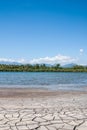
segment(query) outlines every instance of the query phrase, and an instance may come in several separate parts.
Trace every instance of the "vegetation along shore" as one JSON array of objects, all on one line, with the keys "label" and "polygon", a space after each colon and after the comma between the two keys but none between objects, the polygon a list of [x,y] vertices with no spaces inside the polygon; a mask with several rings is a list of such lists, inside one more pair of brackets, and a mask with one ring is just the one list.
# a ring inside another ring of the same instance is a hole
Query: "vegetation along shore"
[{"label": "vegetation along shore", "polygon": [[7,72],[5,71],[12,72],[10,71],[15,72],[87,72],[87,66],[76,65],[72,67],[67,67],[65,68],[60,66],[62,65],[59,64],[48,66],[44,64],[37,64],[33,65],[29,64],[23,65],[12,65],[0,64],[0,71],[3,72]]}]

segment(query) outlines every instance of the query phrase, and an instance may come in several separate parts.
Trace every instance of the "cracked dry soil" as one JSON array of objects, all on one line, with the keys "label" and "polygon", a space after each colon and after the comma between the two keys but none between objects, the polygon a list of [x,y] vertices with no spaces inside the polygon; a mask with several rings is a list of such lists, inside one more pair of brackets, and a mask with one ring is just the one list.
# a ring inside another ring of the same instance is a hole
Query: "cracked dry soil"
[{"label": "cracked dry soil", "polygon": [[87,130],[87,94],[81,93],[83,94],[78,94],[78,93],[76,94],[70,94],[50,96],[38,97],[21,97],[15,98],[11,97],[5,98],[0,98],[0,130]]}]

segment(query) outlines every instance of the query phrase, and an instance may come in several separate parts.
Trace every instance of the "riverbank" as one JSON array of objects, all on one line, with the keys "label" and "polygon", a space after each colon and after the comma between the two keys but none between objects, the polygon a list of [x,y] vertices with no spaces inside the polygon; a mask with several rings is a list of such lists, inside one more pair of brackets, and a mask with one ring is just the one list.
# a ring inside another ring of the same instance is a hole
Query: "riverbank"
[{"label": "riverbank", "polygon": [[58,130],[56,129],[63,130],[87,130],[87,92],[77,91],[51,91],[43,89],[11,89],[3,88],[5,89],[0,89],[0,130],[36,130],[34,129],[41,130]]},{"label": "riverbank", "polygon": [[45,88],[40,89],[42,88],[2,88],[4,87],[0,88],[0,98],[40,98],[49,97],[53,97],[54,96],[59,97],[64,96],[62,97],[67,96],[71,96],[76,95],[74,96],[85,94],[83,95],[87,94],[87,91],[85,86],[85,89],[86,91],[76,90],[78,91],[72,90],[74,91],[68,90],[56,90],[58,91],[54,90],[49,90]]}]

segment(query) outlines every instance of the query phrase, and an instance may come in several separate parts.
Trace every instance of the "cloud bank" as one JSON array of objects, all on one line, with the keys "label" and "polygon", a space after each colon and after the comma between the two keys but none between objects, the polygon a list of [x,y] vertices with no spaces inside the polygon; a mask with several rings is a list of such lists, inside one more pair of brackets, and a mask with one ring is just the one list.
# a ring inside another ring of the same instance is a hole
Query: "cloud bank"
[{"label": "cloud bank", "polygon": [[29,61],[27,59],[27,61],[23,59],[16,60],[12,59],[0,58],[0,62],[16,62],[24,64],[39,64],[43,63],[48,64],[54,64],[58,63],[63,64],[74,62],[76,61],[76,59],[69,56],[60,55],[59,53],[59,55],[52,57],[46,57],[33,59]]},{"label": "cloud bank", "polygon": [[60,63],[61,64],[74,62],[76,59],[72,58],[68,56],[60,55],[59,53],[59,55],[52,57],[47,57],[34,59],[29,62],[32,64],[36,64],[37,63],[41,64],[42,63],[51,64]]},{"label": "cloud bank", "polygon": [[13,62],[24,63],[25,63],[25,60],[23,59],[16,60],[8,58],[0,58],[0,62],[11,62],[9,63]]}]

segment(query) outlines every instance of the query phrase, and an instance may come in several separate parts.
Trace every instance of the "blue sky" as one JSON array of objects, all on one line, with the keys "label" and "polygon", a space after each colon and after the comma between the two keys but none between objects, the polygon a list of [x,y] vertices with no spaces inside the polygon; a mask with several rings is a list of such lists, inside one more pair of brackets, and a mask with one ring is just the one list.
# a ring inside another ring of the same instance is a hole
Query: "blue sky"
[{"label": "blue sky", "polygon": [[49,63],[59,63],[64,64],[68,63],[73,62],[81,64],[87,64],[87,0],[0,0],[0,60],[7,61],[15,61],[33,63],[44,63],[42,62]]}]

